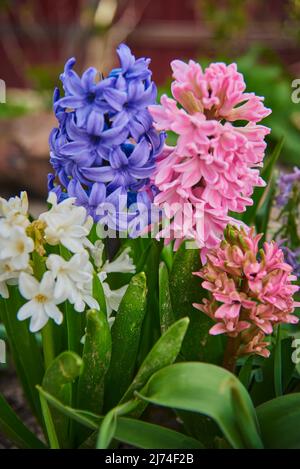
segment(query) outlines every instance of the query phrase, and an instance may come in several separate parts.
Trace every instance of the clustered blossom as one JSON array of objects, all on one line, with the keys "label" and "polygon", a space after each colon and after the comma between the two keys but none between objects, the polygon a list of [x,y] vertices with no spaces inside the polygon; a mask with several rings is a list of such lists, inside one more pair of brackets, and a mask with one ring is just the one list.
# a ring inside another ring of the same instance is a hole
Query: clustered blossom
[{"label": "clustered blossom", "polygon": [[128,287],[128,283],[116,290],[112,290],[107,280],[108,273],[131,273],[133,274],[137,271],[129,254],[131,250],[128,248],[124,249],[118,257],[112,261],[107,260],[103,262],[104,243],[98,239],[91,250],[91,253],[97,273],[99,279],[102,285],[104,293],[109,324],[112,325],[114,321],[115,317],[113,316],[113,312],[117,312],[119,308],[122,299]]},{"label": "clustered blossom", "polygon": [[275,242],[269,243],[265,242],[262,249],[259,249],[259,242],[261,235],[254,235],[253,228],[247,233],[229,225],[225,233],[225,238],[218,247],[210,249],[207,254],[207,262],[200,271],[195,274],[204,280],[202,284],[203,288],[210,292],[210,299],[204,299],[202,304],[193,304],[196,308],[208,315],[216,323],[210,330],[210,334],[214,335],[223,334],[238,340],[238,345],[237,355],[252,354],[257,354],[265,357],[269,357],[268,342],[264,336],[271,334],[275,325],[282,323],[296,324],[299,320],[293,313],[295,307],[300,305],[293,300],[293,294],[298,290],[298,286],[291,284],[296,278],[292,273],[292,268],[284,260],[284,254]]},{"label": "clustered blossom", "polygon": [[0,197],[0,296],[6,299],[9,297],[8,285],[17,285],[21,272],[31,272],[30,259],[30,255],[34,249],[34,242],[27,234],[26,230],[30,224],[28,217],[28,200],[26,192],[22,192],[20,197],[10,198],[8,201]]},{"label": "clustered blossom", "polygon": [[[269,132],[269,128],[256,124],[271,112],[263,106],[263,98],[245,92],[246,86],[242,75],[238,72],[235,64],[213,63],[203,71],[200,65],[192,61],[187,64],[175,59],[171,64],[173,72],[172,99],[164,95],[161,99],[161,105],[150,106],[150,111],[154,119],[157,130],[171,131],[178,135],[176,146],[170,147],[166,146],[164,151],[158,159],[153,181],[159,190],[154,202],[160,205],[176,205],[187,212],[183,215],[185,221],[180,228],[174,218],[174,211],[167,208],[164,215],[171,220],[169,239],[176,238],[175,248],[185,238],[196,240],[198,247],[213,247],[218,243],[226,226],[231,220],[228,212],[242,212],[253,203],[251,196],[255,186],[263,186],[264,182],[259,175],[259,169],[262,165],[266,146],[264,139]],[[202,230],[198,223],[202,217]]]},{"label": "clustered blossom", "polygon": [[[150,206],[153,199],[153,192],[149,184],[149,180],[155,170],[156,156],[160,153],[165,134],[155,131],[153,124],[153,119],[148,110],[148,106],[155,103],[157,92],[155,84],[151,80],[150,59],[141,58],[136,60],[127,46],[122,43],[117,50],[120,61],[120,67],[111,71],[107,78],[103,78],[95,68],[88,68],[80,78],[73,69],[75,62],[73,58],[66,63],[64,72],[61,76],[64,92],[63,98],[57,89],[54,96],[54,109],[59,125],[50,135],[50,158],[55,174],[49,176],[49,190],[55,192],[60,200],[67,197],[75,197],[78,205],[83,205],[96,222],[102,219],[96,209],[107,203],[114,205],[119,211],[118,200],[120,196],[127,197],[130,203],[138,202],[140,198]],[[128,207],[121,207],[125,212]],[[130,220],[134,217],[131,213]]]},{"label": "clustered blossom", "polygon": [[[96,273],[99,277],[106,295],[108,318],[111,324],[113,321],[112,312],[117,311],[121,300],[127,288],[127,285],[117,290],[111,290],[107,282],[107,274],[111,272],[134,272],[135,268],[126,249],[114,262],[102,262],[103,243],[99,240],[92,244],[89,237],[93,222],[85,208],[75,205],[75,199],[70,197],[59,203],[56,195],[53,191],[48,198],[48,202],[51,206],[47,212],[41,214],[37,221],[29,221],[27,193],[23,192],[20,197],[15,197],[7,200],[0,198],[0,296],[5,299],[9,298],[9,285],[17,285],[21,294],[26,301],[16,314],[19,320],[30,319],[30,332],[36,332],[42,329],[51,318],[57,324],[62,324],[63,316],[59,306],[67,300],[78,314],[84,312],[86,308],[99,309],[99,305],[93,296],[93,278]],[[47,245],[64,247],[68,256],[68,260],[58,254],[51,253],[47,256]],[[38,256],[44,272],[40,281],[35,277],[36,269],[36,260],[33,256],[34,250]]]}]

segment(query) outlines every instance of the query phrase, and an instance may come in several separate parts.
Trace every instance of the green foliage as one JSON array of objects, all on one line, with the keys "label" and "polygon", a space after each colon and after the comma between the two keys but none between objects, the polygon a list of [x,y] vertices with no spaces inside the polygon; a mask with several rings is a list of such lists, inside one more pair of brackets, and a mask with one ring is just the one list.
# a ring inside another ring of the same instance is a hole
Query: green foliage
[{"label": "green foliage", "polygon": [[146,309],[146,295],[147,291],[146,284],[146,277],[144,273],[140,273],[133,277],[120,305],[117,316],[112,328],[112,352],[110,368],[107,374],[106,385],[110,391],[105,397],[105,409],[113,407],[120,399],[130,384],[134,375],[136,361],[140,339],[142,325]]},{"label": "green foliage", "polygon": [[201,282],[199,278],[193,275],[193,273],[199,271],[201,266],[199,251],[195,249],[187,249],[183,243],[175,255],[171,273],[170,274],[170,293],[173,312],[176,319],[187,316],[190,320],[190,324],[182,347],[182,354],[185,360],[191,361],[196,360],[214,363],[219,363],[222,356],[222,339],[219,337],[213,337],[209,335],[209,330],[212,326],[212,321],[206,316],[193,307],[193,303],[200,303],[204,293],[201,287]]}]

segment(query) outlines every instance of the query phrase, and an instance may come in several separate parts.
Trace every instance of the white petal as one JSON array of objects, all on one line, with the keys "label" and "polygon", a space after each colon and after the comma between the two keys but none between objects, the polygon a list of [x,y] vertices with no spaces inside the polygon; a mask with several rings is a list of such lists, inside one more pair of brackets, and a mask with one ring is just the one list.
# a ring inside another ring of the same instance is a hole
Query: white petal
[{"label": "white petal", "polygon": [[7,286],[5,282],[0,282],[0,297],[5,298],[3,299],[8,299],[9,297],[9,292]]},{"label": "white petal", "polygon": [[36,312],[32,317],[30,323],[30,331],[34,333],[39,331],[40,330],[46,325],[48,321],[48,317],[45,313],[43,306],[40,303]]},{"label": "white petal", "polygon": [[33,315],[36,308],[36,302],[34,301],[30,301],[26,303],[19,309],[19,310],[17,314],[17,319],[21,321],[27,319]]},{"label": "white petal", "polygon": [[55,254],[51,254],[48,258],[46,262],[46,267],[54,273],[54,275],[57,275],[58,270],[60,269],[63,264],[64,266],[66,262],[65,261],[61,256]]},{"label": "white petal", "polygon": [[87,305],[92,309],[94,309],[99,310],[100,308],[98,303],[92,296],[88,295],[86,295],[85,297],[84,295],[84,300]]},{"label": "white petal", "polygon": [[52,273],[53,272],[48,271],[46,272],[45,272],[41,281],[39,291],[43,294],[49,298],[50,298],[53,296],[54,284],[54,277]]},{"label": "white petal", "polygon": [[135,273],[136,269],[134,264],[128,253],[129,253],[130,249],[125,249],[114,261],[110,262],[106,261],[106,262],[103,267],[103,270],[108,273],[112,272],[123,273]]},{"label": "white petal", "polygon": [[56,206],[57,204],[57,197],[55,193],[51,191],[49,194],[47,201],[47,202],[53,206]]},{"label": "white petal", "polygon": [[31,300],[39,291],[39,284],[37,280],[32,276],[26,273],[22,272],[20,275],[19,282],[19,289],[22,296],[26,299]]},{"label": "white petal", "polygon": [[64,236],[63,236],[60,241],[62,245],[68,249],[73,253],[79,253],[83,251],[84,249],[81,241],[76,239]]},{"label": "white petal", "polygon": [[116,311],[117,312],[119,308],[121,301],[128,287],[128,285],[126,285],[117,290],[110,290],[110,294],[106,297],[107,302],[112,310]]},{"label": "white petal", "polygon": [[45,303],[44,308],[47,315],[54,320],[56,324],[60,325],[62,323],[63,319],[63,315],[57,306],[53,303]]},{"label": "white petal", "polygon": [[80,296],[78,296],[75,303],[74,302],[74,307],[75,311],[80,312],[78,313],[82,313],[85,309],[85,304],[83,300]]},{"label": "white petal", "polygon": [[56,281],[54,289],[54,297],[61,302],[65,301],[68,298],[70,289],[68,277],[64,275],[59,275]]}]

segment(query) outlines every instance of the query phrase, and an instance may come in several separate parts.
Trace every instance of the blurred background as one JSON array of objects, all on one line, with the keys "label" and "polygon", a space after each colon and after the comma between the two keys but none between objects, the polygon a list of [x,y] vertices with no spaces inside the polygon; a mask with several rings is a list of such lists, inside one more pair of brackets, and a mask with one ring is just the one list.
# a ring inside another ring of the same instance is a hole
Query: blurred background
[{"label": "blurred background", "polygon": [[[25,188],[38,204],[46,195],[46,177],[49,170],[48,134],[56,122],[52,114],[52,93],[65,62],[71,55],[77,57],[77,71],[81,73],[86,66],[95,66],[105,73],[116,63],[115,47],[121,42],[126,42],[137,56],[151,56],[154,79],[160,88],[160,93],[167,92],[170,81],[170,61],[176,58],[185,59],[193,58],[205,65],[210,61],[222,60],[227,62],[236,61],[240,70],[244,73],[248,89],[266,97],[266,105],[272,108],[273,114],[263,122],[273,128],[269,141],[270,150],[283,134],[285,142],[280,164],[293,166],[300,161],[300,104],[292,102],[292,81],[300,76],[300,0],[61,0],[0,0],[0,78],[6,83],[6,103],[0,102],[0,196],[9,196]],[[2,89],[0,101],[4,101]]]}]

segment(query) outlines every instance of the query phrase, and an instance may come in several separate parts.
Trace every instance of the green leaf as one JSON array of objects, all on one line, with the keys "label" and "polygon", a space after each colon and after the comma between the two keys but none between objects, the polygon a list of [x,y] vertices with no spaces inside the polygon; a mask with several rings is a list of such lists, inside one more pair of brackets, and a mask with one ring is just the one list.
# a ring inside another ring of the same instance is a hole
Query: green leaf
[{"label": "green leaf", "polygon": [[[210,364],[198,363],[179,363],[167,367],[154,374],[141,392],[135,394],[139,397],[154,404],[203,414],[213,419],[219,426],[228,442],[235,448],[243,448],[247,447],[258,448],[262,447],[257,430],[256,438],[254,438],[253,431],[256,426],[256,415],[250,397],[246,390],[236,377],[225,369]],[[251,427],[243,425],[241,421],[237,422],[236,410],[233,404],[232,395],[233,388],[235,395],[239,395],[240,403],[247,411],[247,417],[251,422]]]},{"label": "green leaf", "polygon": [[213,324],[210,318],[193,307],[193,303],[200,303],[205,293],[201,286],[201,282],[199,278],[193,275],[193,272],[199,271],[201,267],[199,250],[191,249],[186,249],[184,242],[175,256],[172,270],[170,276],[170,291],[173,310],[176,320],[188,316],[190,320],[190,324],[183,343],[182,354],[187,361],[203,361],[218,364],[222,362],[223,352],[222,338],[219,336],[210,336],[209,331]]},{"label": "green leaf", "polygon": [[281,333],[281,329],[280,324],[277,326],[276,341],[274,353],[274,384],[276,397],[281,396],[283,393],[282,372],[282,354]]},{"label": "green leaf", "polygon": [[97,415],[87,411],[83,411],[78,409],[75,409],[69,406],[64,404],[40,387],[38,387],[39,392],[51,406],[60,412],[67,417],[81,424],[87,428],[93,430],[98,430],[100,424],[104,418]]},{"label": "green leaf", "polygon": [[135,409],[139,404],[138,400],[132,400],[111,409],[108,413],[104,418],[101,424],[98,437],[97,444],[97,449],[107,449],[111,443],[115,435],[117,428],[117,421],[118,417],[129,413],[135,410]]},{"label": "green leaf", "polygon": [[[269,188],[268,187],[257,187],[252,195],[253,205],[247,208],[247,210],[242,218],[245,223],[249,225],[254,223],[257,212],[260,208],[260,204]],[[283,148],[284,142],[283,136],[278,143],[277,143],[271,156],[270,156],[261,172],[261,176],[268,185],[272,178],[275,165],[278,159]]]},{"label": "green leaf", "polygon": [[248,389],[251,383],[252,373],[253,359],[253,355],[252,355],[248,357],[247,358],[244,364],[241,368],[239,374],[239,379],[244,386]]},{"label": "green leaf", "polygon": [[244,444],[246,448],[261,448],[263,447],[261,439],[258,433],[258,424],[257,420],[252,404],[250,405],[245,400],[242,396],[239,389],[236,384],[233,384],[231,390],[232,403],[236,419],[237,426],[238,426],[241,433]]},{"label": "green leaf", "polygon": [[3,434],[12,442],[18,447],[24,449],[41,449],[45,448],[45,445],[26,427],[6,401],[2,394],[0,394],[0,429]]},{"label": "green leaf", "polygon": [[[7,301],[0,298],[0,312],[2,321],[6,329],[8,340],[18,376],[22,384],[24,391],[32,410],[41,423],[42,420],[41,410],[39,396],[35,387],[42,382],[44,371],[43,361],[41,351],[34,334],[29,331],[29,321],[18,321],[17,314],[24,302],[16,286],[9,288],[10,297]],[[34,358],[34,367],[33,364],[33,356]]]},{"label": "green leaf", "polygon": [[189,324],[189,318],[183,318],[171,326],[158,341],[154,346],[145,359],[132,383],[120,402],[125,402],[132,398],[134,394],[134,392],[142,388],[153,374],[164,367],[173,363],[176,359],[180,351],[181,346]]},{"label": "green leaf", "polygon": [[117,418],[117,427],[115,433],[115,439],[124,443],[135,446],[135,447],[145,449],[202,449],[203,445],[195,439],[173,430],[157,425],[134,419],[123,417]]},{"label": "green leaf", "polygon": [[159,302],[160,318],[160,322],[161,332],[163,333],[173,324],[175,320],[172,308],[170,293],[169,286],[169,277],[168,270],[165,263],[161,262],[159,269]]},{"label": "green leaf", "polygon": [[104,391],[104,380],[110,364],[112,343],[110,329],[105,312],[92,310],[87,313],[87,321],[85,341],[83,355],[83,361],[84,367],[79,379],[78,388],[78,407],[101,414],[103,405]]},{"label": "green leaf", "polygon": [[159,296],[159,268],[162,245],[154,239],[151,239],[150,249],[143,268],[147,281],[147,303],[145,316],[142,327],[140,344],[138,356],[138,366],[140,366],[142,362],[160,336]]},{"label": "green leaf", "polygon": [[[276,383],[277,391],[281,389],[277,386],[281,386],[284,393],[292,377],[293,372],[295,368],[295,365],[292,360],[293,347],[291,346],[292,342],[292,337],[282,338],[280,347],[281,351],[276,358],[279,365],[275,365],[275,355],[274,350],[268,359],[262,359],[262,364],[261,369],[262,379],[259,381],[253,382],[250,392],[252,400],[255,406],[257,406],[276,397],[275,380],[275,373],[276,375],[276,379],[281,381],[281,384]],[[279,364],[279,355],[281,355],[281,364]],[[275,371],[276,366],[279,368]]]},{"label": "green leaf", "polygon": [[256,410],[261,430],[261,432],[263,441],[266,448],[277,449],[300,449],[300,435],[299,431],[300,425],[300,393],[294,393],[276,398],[261,405]]},{"label": "green leaf", "polygon": [[[186,449],[198,449],[202,448],[201,443],[195,439],[178,432],[156,425],[142,421],[124,417],[118,417],[117,419],[114,438],[119,441],[139,448],[150,449]],[[99,426],[103,420],[103,417],[66,406],[49,394],[40,388],[40,391],[48,402],[54,407],[65,415],[80,423],[91,430],[98,430]]]},{"label": "green leaf", "polygon": [[99,278],[97,273],[95,273],[93,277],[93,296],[97,301],[99,305],[100,309],[103,313],[107,314],[107,308],[106,303],[105,296],[102,284]]},{"label": "green leaf", "polygon": [[[55,426],[53,420],[48,404],[44,397],[40,394],[40,399],[43,416],[45,426],[49,443],[51,449],[60,449],[60,445],[58,439]],[[37,386],[38,391],[39,390],[39,386]]]},{"label": "green leaf", "polygon": [[146,309],[146,278],[144,273],[140,273],[133,277],[122,300],[114,323],[112,327],[112,351],[111,362],[105,385],[105,408],[109,409],[119,402],[132,380],[134,375],[142,325]]},{"label": "green leaf", "polygon": [[[80,357],[74,353],[67,351],[69,352],[64,352],[55,359],[47,370],[44,377],[42,385],[44,390],[62,402],[67,405],[71,404],[72,394],[72,389],[71,385],[80,374],[82,366],[82,361]],[[62,448],[69,448],[72,444],[69,433],[69,420],[59,413],[54,410],[51,413],[59,443]]]},{"label": "green leaf", "polygon": [[269,183],[269,187],[262,203],[256,214],[255,220],[255,224],[257,233],[262,233],[263,235],[262,240],[265,240],[268,229],[273,202],[276,191],[276,181],[274,176]]}]

